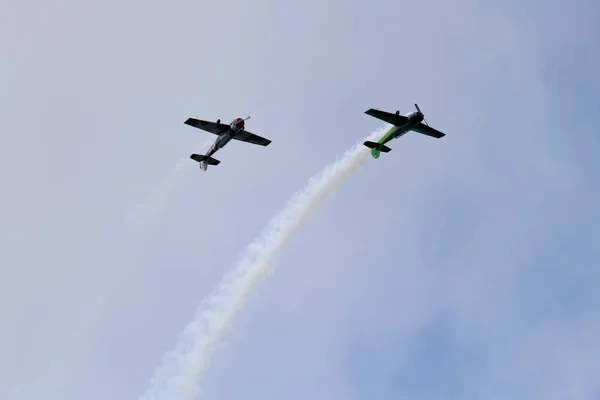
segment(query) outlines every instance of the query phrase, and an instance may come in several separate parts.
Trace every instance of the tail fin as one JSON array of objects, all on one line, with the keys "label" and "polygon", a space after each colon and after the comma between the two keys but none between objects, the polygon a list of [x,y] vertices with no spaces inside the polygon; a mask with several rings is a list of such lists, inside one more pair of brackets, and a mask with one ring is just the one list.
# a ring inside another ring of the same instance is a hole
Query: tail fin
[{"label": "tail fin", "polygon": [[204,166],[203,170],[206,170],[206,165],[217,165],[221,162],[220,161],[214,158],[207,156],[196,154],[192,154],[190,157],[191,159],[201,163],[201,166]]},{"label": "tail fin", "polygon": [[387,153],[391,151],[391,148],[388,147],[383,144],[375,143],[376,142],[365,141],[364,144],[367,147],[371,149],[371,153],[374,159],[380,158],[379,157],[381,152]]},{"label": "tail fin", "polygon": [[220,161],[214,158],[207,156],[197,154],[193,154],[189,157],[198,162],[204,162],[210,165],[217,165],[221,162]]}]

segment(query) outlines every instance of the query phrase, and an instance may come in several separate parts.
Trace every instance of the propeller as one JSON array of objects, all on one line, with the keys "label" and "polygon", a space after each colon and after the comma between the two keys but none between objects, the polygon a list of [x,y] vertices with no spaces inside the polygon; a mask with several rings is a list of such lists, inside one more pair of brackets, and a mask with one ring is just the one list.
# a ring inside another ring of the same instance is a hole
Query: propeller
[{"label": "propeller", "polygon": [[250,116],[248,116],[242,120],[245,120],[243,121],[250,119]]},{"label": "propeller", "polygon": [[[422,114],[424,118],[424,115],[420,109],[418,105],[418,104],[415,103],[415,106],[418,112]],[[427,126],[429,126],[425,119],[425,117],[423,120]]]}]

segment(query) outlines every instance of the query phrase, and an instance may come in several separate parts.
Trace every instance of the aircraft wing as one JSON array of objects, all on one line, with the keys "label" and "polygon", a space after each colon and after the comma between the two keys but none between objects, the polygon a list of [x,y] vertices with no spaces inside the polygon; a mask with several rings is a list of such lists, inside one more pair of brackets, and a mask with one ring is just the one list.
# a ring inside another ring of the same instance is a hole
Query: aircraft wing
[{"label": "aircraft wing", "polygon": [[237,132],[233,138],[237,140],[243,141],[249,143],[264,146],[268,146],[272,141],[252,133],[245,130],[240,130],[242,131]]},{"label": "aircraft wing", "polygon": [[446,135],[443,133],[429,126],[422,123],[418,123],[418,124],[412,127],[411,129],[419,133],[433,137],[438,139]]},{"label": "aircraft wing", "polygon": [[367,114],[384,121],[397,126],[400,126],[407,122],[408,118],[402,115],[398,115],[374,109],[372,108],[364,112]]},{"label": "aircraft wing", "polygon": [[221,135],[229,130],[230,126],[226,124],[224,124],[202,120],[200,120],[193,118],[188,118],[184,123],[191,126],[217,135]]}]

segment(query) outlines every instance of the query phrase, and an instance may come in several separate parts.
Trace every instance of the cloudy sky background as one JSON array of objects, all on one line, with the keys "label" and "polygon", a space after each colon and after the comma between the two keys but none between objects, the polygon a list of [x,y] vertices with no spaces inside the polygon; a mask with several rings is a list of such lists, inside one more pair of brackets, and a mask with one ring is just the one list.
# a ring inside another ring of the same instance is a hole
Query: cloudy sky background
[{"label": "cloudy sky background", "polygon": [[[430,124],[448,134],[438,141],[413,133],[391,143],[392,152],[365,164],[300,230],[276,265],[276,272],[259,286],[201,380],[203,399],[504,399],[591,399],[600,397],[600,319],[598,290],[598,140],[596,120],[600,62],[598,47],[600,9],[592,0],[571,2],[380,1],[122,2],[85,3],[63,0],[52,3],[23,1],[3,4],[0,14],[0,45],[6,62],[0,67],[3,191],[0,285],[0,397],[8,399],[135,399],[149,387],[152,374],[198,306],[292,194],[314,174],[383,123],[362,113],[370,107],[408,112],[417,101]],[[188,157],[215,137],[182,124],[187,117],[227,120],[251,114],[248,130],[274,140],[268,149],[234,142],[217,154],[222,163],[203,174]]]}]

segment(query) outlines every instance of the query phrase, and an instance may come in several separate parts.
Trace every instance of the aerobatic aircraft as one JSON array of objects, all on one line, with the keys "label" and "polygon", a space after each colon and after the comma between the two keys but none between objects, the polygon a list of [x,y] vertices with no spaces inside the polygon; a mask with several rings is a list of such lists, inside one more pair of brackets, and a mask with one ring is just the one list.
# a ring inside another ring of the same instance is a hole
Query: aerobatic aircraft
[{"label": "aerobatic aircraft", "polygon": [[[412,112],[404,116],[400,115],[398,110],[395,114],[374,109],[368,109],[365,113],[379,119],[394,125],[377,143],[365,140],[364,145],[371,149],[371,153],[374,159],[379,158],[381,152],[388,153],[392,149],[384,145],[393,139],[397,139],[409,131],[413,131],[436,138],[442,138],[445,134],[429,126],[425,120],[424,115],[417,104],[415,104],[417,111]],[[423,125],[422,121],[426,122]]]},{"label": "aerobatic aircraft", "polygon": [[193,118],[188,118],[184,123],[193,127],[218,135],[218,136],[205,155],[193,154],[189,157],[198,162],[201,170],[206,171],[209,165],[217,165],[221,162],[211,156],[225,146],[230,140],[234,139],[262,146],[268,146],[272,141],[249,132],[245,130],[245,121],[251,117],[249,116],[243,119],[241,118],[236,118],[229,124],[221,124],[220,119],[215,122],[206,121]]}]

